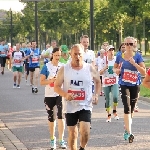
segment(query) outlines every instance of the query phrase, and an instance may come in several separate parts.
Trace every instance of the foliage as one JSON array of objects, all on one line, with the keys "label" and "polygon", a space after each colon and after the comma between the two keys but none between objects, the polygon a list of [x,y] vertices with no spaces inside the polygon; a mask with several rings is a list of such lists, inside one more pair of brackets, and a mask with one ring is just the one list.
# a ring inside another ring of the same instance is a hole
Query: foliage
[{"label": "foliage", "polygon": [[[116,43],[117,47],[122,42],[123,38],[129,35],[137,37],[139,41],[142,41],[144,37],[144,30],[147,42],[150,38],[150,15],[149,17],[150,9],[150,0],[141,0],[143,1],[135,0],[94,0],[94,21],[95,45],[100,46],[103,41],[108,41],[112,44]],[[53,39],[57,39],[60,44],[64,44],[71,45],[79,41],[79,37],[83,34],[90,34],[90,4],[89,0],[82,0],[79,2],[59,2],[59,0],[54,1],[56,2],[52,2],[44,1],[38,2],[38,23],[37,23],[39,34],[39,39],[40,43],[48,42]],[[35,21],[34,2],[27,2],[24,10],[20,13],[13,12],[13,29],[13,39],[15,43],[17,41],[24,42],[28,39],[31,40],[35,38]],[[4,26],[4,24],[10,24],[10,13],[8,10],[5,21],[0,21],[0,29],[1,37],[6,37],[4,38],[9,39],[10,35],[10,25]],[[145,28],[143,27],[143,23],[145,23]]]}]

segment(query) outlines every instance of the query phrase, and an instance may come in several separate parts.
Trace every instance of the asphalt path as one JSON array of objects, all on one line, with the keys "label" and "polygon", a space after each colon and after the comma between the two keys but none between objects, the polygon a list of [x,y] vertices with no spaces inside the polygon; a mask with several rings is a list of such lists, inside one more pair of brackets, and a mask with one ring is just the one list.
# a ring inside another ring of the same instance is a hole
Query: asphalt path
[{"label": "asphalt path", "polygon": [[[13,77],[12,72],[6,70],[5,74],[0,76],[0,118],[6,125],[9,129],[25,146],[29,150],[49,150],[49,134],[47,122],[47,115],[44,104],[44,87],[39,86],[39,92],[36,94],[32,94],[30,86],[25,84],[25,80],[26,79],[22,78],[21,87],[20,89],[13,89]],[[150,104],[146,102],[139,100],[138,105],[140,109],[138,113],[134,113],[133,125],[132,126],[132,131],[135,136],[134,142],[130,144],[128,141],[124,141],[123,136],[124,129],[123,116],[123,106],[121,100],[119,100],[118,113],[120,119],[117,121],[112,118],[112,123],[106,123],[107,115],[104,106],[105,102],[104,97],[99,97],[99,104],[93,108],[92,119],[92,127],[89,142],[86,150],[150,150]],[[67,127],[65,133],[65,140],[67,140]],[[56,130],[56,137],[58,137],[58,134]]]}]

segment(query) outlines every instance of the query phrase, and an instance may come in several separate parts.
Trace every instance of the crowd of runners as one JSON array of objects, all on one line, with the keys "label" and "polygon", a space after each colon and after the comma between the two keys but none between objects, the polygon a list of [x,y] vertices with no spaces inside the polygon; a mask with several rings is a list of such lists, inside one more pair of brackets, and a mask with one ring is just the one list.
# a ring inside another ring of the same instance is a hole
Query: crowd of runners
[{"label": "crowd of runners", "polygon": [[[26,84],[31,86],[31,93],[38,93],[38,84],[40,80],[40,85],[45,85],[45,95],[44,102],[48,115],[48,125],[50,133],[50,145],[51,149],[56,149],[56,136],[55,138],[56,118],[58,122],[59,143],[58,144],[60,148],[64,149],[77,150],[77,145],[78,131],[80,134],[80,146],[79,150],[84,150],[88,142],[90,133],[91,123],[91,115],[93,106],[98,103],[99,96],[105,96],[106,122],[111,122],[113,118],[119,121],[119,114],[117,113],[118,99],[121,97],[124,108],[124,139],[129,140],[129,144],[133,142],[134,136],[131,129],[133,116],[133,112],[138,112],[137,102],[140,94],[140,85],[142,82],[142,76],[146,76],[143,84],[150,89],[149,80],[150,82],[150,70],[146,73],[145,66],[141,51],[137,47],[137,39],[133,37],[126,37],[117,51],[115,47],[107,42],[103,43],[100,50],[96,53],[89,49],[89,38],[86,34],[80,37],[80,43],[74,45],[70,48],[66,45],[57,46],[56,40],[52,40],[51,43],[46,45],[46,49],[42,51],[38,48],[35,41],[25,44],[16,43],[15,47],[13,49],[6,45],[4,40],[1,40],[0,51],[1,74],[5,76],[5,64],[7,65],[8,69],[12,71],[14,83],[13,88],[20,88],[20,83],[24,76]],[[64,140],[65,121],[68,128],[68,145]],[[40,79],[39,78],[40,73]]]}]

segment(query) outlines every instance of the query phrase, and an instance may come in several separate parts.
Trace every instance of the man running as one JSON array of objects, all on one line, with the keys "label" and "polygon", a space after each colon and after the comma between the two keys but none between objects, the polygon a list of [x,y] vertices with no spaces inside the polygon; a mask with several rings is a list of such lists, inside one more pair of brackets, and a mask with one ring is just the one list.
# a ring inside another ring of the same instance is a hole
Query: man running
[{"label": "man running", "polygon": [[2,76],[4,74],[4,70],[6,62],[6,58],[8,51],[8,45],[5,45],[5,40],[1,40],[0,49],[0,57],[1,71]]},{"label": "man running", "polygon": [[52,55],[53,47],[54,49],[57,45],[57,44],[56,40],[52,40],[51,43],[51,44],[50,48],[47,49],[45,53],[45,55],[43,55],[43,58],[49,58],[50,59]]},{"label": "man running", "polygon": [[13,88],[20,88],[21,76],[22,76],[23,68],[24,54],[24,52],[22,51],[20,51],[20,43],[17,43],[16,46],[16,51],[14,51],[12,52],[11,61],[13,65],[13,66],[12,70],[13,68],[13,73],[14,83]]},{"label": "man running", "polygon": [[47,48],[43,50],[41,54],[41,58],[44,58],[44,64],[48,63],[49,62],[49,58],[45,58],[46,50],[50,48],[50,44],[47,44],[46,47]]},{"label": "man running", "polygon": [[29,64],[30,78],[30,82],[32,85],[32,93],[37,93],[38,91],[38,87],[37,89],[38,85],[39,74],[40,68],[40,61],[39,63],[41,52],[40,54],[40,49],[38,48],[36,48],[36,42],[34,41],[31,42],[32,48],[29,49],[26,54],[27,55],[26,58],[27,60],[29,57]]},{"label": "man running", "polygon": [[[71,61],[69,62],[63,67],[58,72],[54,87],[54,91],[64,98],[63,101],[63,113],[66,114],[66,121],[68,128],[68,143],[70,150],[77,150],[77,143],[78,129],[77,124],[79,119],[80,126],[79,124],[80,136],[80,149],[78,150],[85,150],[85,148],[89,139],[90,129],[91,116],[92,106],[92,101],[94,105],[98,103],[98,97],[100,85],[100,82],[99,75],[93,66],[83,61],[83,56],[84,50],[83,50],[81,45],[79,44],[75,44],[71,49]],[[95,86],[95,91],[94,95],[95,95],[94,99],[92,99],[92,80],[94,80]],[[63,88],[62,90],[62,86],[63,84]]]}]

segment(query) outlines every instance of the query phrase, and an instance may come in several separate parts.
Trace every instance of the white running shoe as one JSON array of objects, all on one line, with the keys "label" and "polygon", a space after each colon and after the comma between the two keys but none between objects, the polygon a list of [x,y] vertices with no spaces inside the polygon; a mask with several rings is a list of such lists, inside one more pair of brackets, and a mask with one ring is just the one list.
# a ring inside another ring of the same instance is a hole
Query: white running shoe
[{"label": "white running shoe", "polygon": [[119,120],[119,118],[117,114],[116,116],[114,116],[115,121],[116,120]]},{"label": "white running shoe", "polygon": [[56,148],[56,138],[52,139],[54,140],[50,140],[50,146],[52,150],[55,150]]},{"label": "white running shoe", "polygon": [[111,122],[111,117],[108,117],[106,121],[107,122]]},{"label": "white running shoe", "polygon": [[17,87],[15,83],[13,86],[13,88],[16,88]]}]

